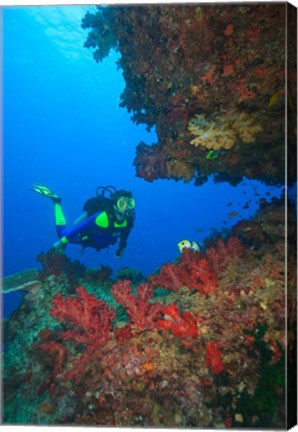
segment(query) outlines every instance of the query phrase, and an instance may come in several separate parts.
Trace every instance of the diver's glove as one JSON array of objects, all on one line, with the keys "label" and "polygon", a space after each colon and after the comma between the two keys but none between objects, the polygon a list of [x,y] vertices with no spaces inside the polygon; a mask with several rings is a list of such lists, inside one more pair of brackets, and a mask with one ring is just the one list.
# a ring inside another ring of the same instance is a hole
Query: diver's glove
[{"label": "diver's glove", "polygon": [[120,258],[123,254],[124,252],[124,248],[118,248],[116,251],[115,256],[116,258]]}]

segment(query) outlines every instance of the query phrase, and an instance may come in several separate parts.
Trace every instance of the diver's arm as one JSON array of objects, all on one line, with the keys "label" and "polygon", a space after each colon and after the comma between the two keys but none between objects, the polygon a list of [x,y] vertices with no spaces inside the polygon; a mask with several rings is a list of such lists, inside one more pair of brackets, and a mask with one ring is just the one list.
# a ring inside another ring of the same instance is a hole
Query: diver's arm
[{"label": "diver's arm", "polygon": [[122,256],[125,248],[126,248],[127,244],[127,240],[130,234],[131,230],[134,225],[135,215],[135,213],[133,213],[129,221],[127,228],[122,231],[120,236],[119,247],[116,252],[116,257],[118,257]]},{"label": "diver's arm", "polygon": [[119,245],[118,249],[117,249],[115,254],[116,258],[120,258],[122,256],[127,245],[127,239],[131,230],[131,226],[130,228],[128,228],[124,231],[121,234],[120,238]]},{"label": "diver's arm", "polygon": [[127,245],[127,240],[131,230],[131,228],[129,228],[127,229],[122,231],[121,236],[120,234],[119,248],[121,249],[125,249]]}]

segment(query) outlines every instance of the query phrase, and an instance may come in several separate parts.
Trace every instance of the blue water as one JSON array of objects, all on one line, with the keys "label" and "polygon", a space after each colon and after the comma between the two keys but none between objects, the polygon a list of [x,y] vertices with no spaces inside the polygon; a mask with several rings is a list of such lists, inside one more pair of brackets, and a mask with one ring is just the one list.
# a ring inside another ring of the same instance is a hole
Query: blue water
[{"label": "blue water", "polygon": [[[78,258],[85,264],[92,267],[108,265],[114,270],[127,266],[139,269],[145,274],[151,273],[166,261],[173,260],[180,254],[176,244],[184,238],[200,242],[215,229],[229,228],[241,219],[251,217],[257,209],[260,198],[270,199],[271,195],[279,195],[281,191],[255,182],[245,181],[236,188],[226,183],[216,184],[211,180],[199,187],[181,182],[162,180],[149,183],[135,176],[133,163],[136,145],[141,141],[151,144],[156,141],[155,130],[147,132],[144,126],[133,124],[126,110],[119,107],[120,95],[125,85],[121,72],[116,65],[118,55],[114,52],[99,65],[94,61],[91,51],[83,47],[87,34],[80,26],[81,20],[87,10],[93,10],[94,6],[70,6],[44,7],[8,7],[3,10],[3,94],[4,142],[3,157],[4,179],[4,241],[3,274],[8,275],[37,265],[36,256],[42,251],[48,250],[57,239],[55,230],[52,202],[30,191],[30,187],[35,183],[47,185],[63,198],[63,206],[68,222],[72,223],[81,214],[83,203],[94,194],[97,186],[112,184],[118,188],[132,190],[136,203],[136,222],[128,241],[128,245],[122,258],[117,260],[114,256],[116,245],[99,253],[87,248],[83,255],[80,246],[68,245],[66,253],[73,258]],[[5,316],[9,315],[19,302],[19,294],[4,296]],[[227,217],[232,211],[238,214],[232,218]],[[247,202],[249,208],[243,208]]]}]

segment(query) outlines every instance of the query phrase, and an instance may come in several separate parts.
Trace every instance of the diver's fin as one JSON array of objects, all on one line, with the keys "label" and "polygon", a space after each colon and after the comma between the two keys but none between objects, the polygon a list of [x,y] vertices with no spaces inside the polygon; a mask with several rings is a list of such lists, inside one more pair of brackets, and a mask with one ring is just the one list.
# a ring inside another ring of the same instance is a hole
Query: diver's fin
[{"label": "diver's fin", "polygon": [[55,202],[59,203],[61,202],[61,198],[50,189],[47,187],[43,185],[39,184],[34,184],[31,190],[32,190],[39,194],[52,199]]}]

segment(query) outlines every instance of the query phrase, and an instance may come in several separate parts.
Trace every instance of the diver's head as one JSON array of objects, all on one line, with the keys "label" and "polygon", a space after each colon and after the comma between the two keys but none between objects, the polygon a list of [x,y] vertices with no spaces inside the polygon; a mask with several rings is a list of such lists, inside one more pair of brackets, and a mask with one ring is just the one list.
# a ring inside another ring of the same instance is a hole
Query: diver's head
[{"label": "diver's head", "polygon": [[130,191],[122,190],[117,190],[111,197],[111,199],[113,203],[115,211],[120,215],[126,215],[133,210],[135,206],[135,202]]}]

